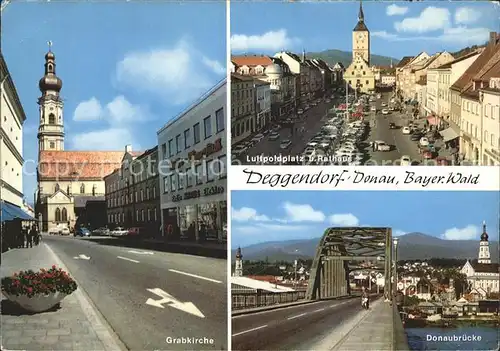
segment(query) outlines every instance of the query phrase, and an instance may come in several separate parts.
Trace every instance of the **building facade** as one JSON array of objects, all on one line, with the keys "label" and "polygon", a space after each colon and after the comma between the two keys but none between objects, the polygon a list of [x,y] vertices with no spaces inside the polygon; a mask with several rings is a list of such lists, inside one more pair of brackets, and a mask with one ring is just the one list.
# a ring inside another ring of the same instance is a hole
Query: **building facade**
[{"label": "building facade", "polygon": [[226,105],[227,83],[223,81],[217,85],[179,116],[171,121],[157,132],[158,138],[160,181],[160,199],[162,232],[167,240],[185,240],[202,242],[207,241],[224,241],[227,224],[227,205],[226,198],[227,194],[226,121]]},{"label": "building facade", "polygon": [[375,91],[375,73],[370,64],[370,33],[366,25],[363,10],[361,2],[358,15],[358,21],[352,33],[352,42],[353,46],[352,53],[352,62],[346,70],[344,74],[344,80],[349,84],[352,89],[356,89],[363,92]]},{"label": "building facade", "polygon": [[126,151],[122,161],[121,167],[117,169],[109,175],[105,177],[107,218],[108,225],[113,228],[118,226],[128,228],[139,228],[142,237],[155,237],[160,236],[160,195],[159,184],[158,153],[157,146],[144,152],[133,152],[130,146],[126,146]]},{"label": "building facade", "polygon": [[481,154],[482,165],[492,166],[496,166],[500,165],[500,72],[498,72],[498,77],[492,78],[490,80],[489,87],[480,90],[480,99],[482,106],[482,114],[483,136]]},{"label": "building facade", "polygon": [[256,122],[257,130],[261,130],[265,126],[271,121],[271,94],[270,83],[260,80],[256,79],[254,82],[255,92],[255,104]]},{"label": "building facade", "polygon": [[311,90],[311,78],[310,67],[305,62],[305,52],[303,55],[302,59],[297,55],[291,52],[282,51],[275,54],[274,57],[279,59],[285,63],[289,68],[290,72],[298,77],[297,91],[296,92],[298,100],[298,104],[304,105],[313,98],[313,93]]},{"label": "building facade", "polygon": [[45,57],[45,73],[38,83],[41,95],[38,101],[39,106],[38,153],[39,166],[37,170],[37,188],[35,196],[35,211],[39,226],[42,231],[58,230],[62,227],[72,228],[77,225],[93,226],[85,214],[87,201],[103,201],[105,193],[104,177],[120,166],[124,151],[64,151],[64,132],[63,101],[60,94],[62,87],[62,80],[56,76],[56,61],[54,53],[49,50]]},{"label": "building facade", "polygon": [[255,95],[254,78],[250,76],[241,75],[234,73],[231,76],[231,107],[232,111],[231,116],[231,143],[234,145],[253,134],[257,127],[255,109]]},{"label": "building facade", "polygon": [[13,205],[22,208],[23,204],[23,177],[22,170],[24,162],[22,145],[23,141],[23,127],[26,117],[12,78],[8,70],[7,65],[2,54],[0,52],[0,108],[1,112],[0,119],[0,199]]}]

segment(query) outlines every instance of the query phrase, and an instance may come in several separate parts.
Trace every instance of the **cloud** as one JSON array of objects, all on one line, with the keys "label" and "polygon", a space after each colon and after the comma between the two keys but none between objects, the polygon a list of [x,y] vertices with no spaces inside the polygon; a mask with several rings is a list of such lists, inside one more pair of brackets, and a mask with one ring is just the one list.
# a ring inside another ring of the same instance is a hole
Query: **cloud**
[{"label": "cloud", "polygon": [[305,204],[293,204],[288,202],[284,202],[283,207],[286,213],[286,219],[291,222],[299,222],[306,221],[317,222],[321,222],[325,220],[325,215],[320,211],[316,211],[311,205]]},{"label": "cloud", "polygon": [[121,95],[116,97],[110,102],[103,107],[99,100],[93,97],[88,100],[80,102],[75,109],[73,116],[73,121],[87,121],[104,120],[112,125],[117,124],[132,123],[143,122],[151,119],[152,116],[148,108],[143,106],[132,104],[123,96]]},{"label": "cloud", "polygon": [[301,41],[297,38],[293,38],[289,37],[285,29],[280,29],[276,31],[269,31],[261,35],[255,35],[233,34],[230,39],[231,51],[246,51],[253,50],[276,51],[289,48]]},{"label": "cloud", "polygon": [[451,26],[451,15],[449,10],[445,8],[440,8],[431,6],[424,9],[419,16],[406,18],[401,21],[394,24],[395,29],[399,32],[422,33],[444,29]]},{"label": "cloud", "polygon": [[481,17],[481,12],[475,9],[468,7],[461,7],[456,10],[454,17],[455,24],[472,24],[477,22]]},{"label": "cloud", "polygon": [[386,31],[374,31],[376,32],[372,32],[371,35],[373,37],[377,37],[385,39],[391,39],[396,40],[398,37],[398,35],[390,33],[389,33]]},{"label": "cloud", "polygon": [[476,239],[480,232],[480,230],[477,226],[471,225],[469,225],[463,228],[456,228],[447,229],[441,237],[446,240],[469,240]]},{"label": "cloud", "polygon": [[354,215],[350,213],[346,214],[334,214],[330,216],[329,217],[329,222],[334,225],[338,226],[342,226],[349,227],[359,226],[359,219]]},{"label": "cloud", "polygon": [[221,63],[216,60],[212,60],[206,57],[203,57],[202,60],[203,64],[205,65],[212,70],[215,74],[220,75],[224,74],[226,73],[226,69]]},{"label": "cloud", "polygon": [[101,118],[103,114],[102,107],[99,101],[94,96],[88,100],[80,102],[77,106],[74,112],[73,117],[73,121],[92,121],[97,120]]},{"label": "cloud", "polygon": [[395,4],[390,4],[392,5],[387,6],[386,11],[387,16],[404,15],[408,12],[409,8],[405,6],[399,6]]},{"label": "cloud", "polygon": [[80,134],[75,134],[71,140],[73,148],[77,150],[100,150],[104,151],[117,150],[124,150],[124,145],[129,144],[133,145],[139,149],[141,147],[136,143],[134,143],[134,139],[132,134],[127,128],[111,128],[103,130],[79,133]]},{"label": "cloud", "polygon": [[243,207],[239,209],[232,208],[231,211],[231,216],[232,220],[237,221],[243,222],[250,221],[268,221],[270,220],[267,216],[258,214],[257,210],[247,207]]},{"label": "cloud", "polygon": [[[116,65],[116,79],[120,87],[128,87],[147,93],[153,93],[171,104],[184,104],[197,98],[208,89],[225,74],[225,70],[220,69],[223,65],[204,56],[196,50],[185,40],[181,40],[174,47],[129,53]],[[219,71],[216,76],[213,71]]]}]

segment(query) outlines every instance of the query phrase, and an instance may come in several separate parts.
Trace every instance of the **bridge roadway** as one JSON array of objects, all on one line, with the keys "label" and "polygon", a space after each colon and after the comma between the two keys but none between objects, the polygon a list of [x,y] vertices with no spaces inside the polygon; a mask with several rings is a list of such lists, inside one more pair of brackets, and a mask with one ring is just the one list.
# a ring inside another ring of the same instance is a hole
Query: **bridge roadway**
[{"label": "bridge roadway", "polygon": [[248,314],[232,316],[232,350],[361,350],[365,351],[370,349],[383,350],[392,350],[393,336],[393,327],[392,307],[380,298],[372,298],[371,306],[368,311],[362,309],[359,297],[333,300],[326,300]]}]

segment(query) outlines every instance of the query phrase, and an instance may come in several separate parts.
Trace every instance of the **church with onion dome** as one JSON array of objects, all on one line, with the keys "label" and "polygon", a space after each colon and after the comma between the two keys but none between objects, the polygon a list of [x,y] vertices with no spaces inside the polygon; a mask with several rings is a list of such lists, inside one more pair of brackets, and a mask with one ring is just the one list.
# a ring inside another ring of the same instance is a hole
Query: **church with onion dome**
[{"label": "church with onion dome", "polygon": [[133,153],[130,148],[124,147],[124,151],[93,151],[90,141],[87,150],[69,151],[65,149],[64,112],[64,103],[61,93],[63,82],[56,74],[56,56],[52,50],[52,43],[49,41],[49,49],[45,56],[44,74],[39,81],[39,87],[41,94],[38,100],[39,109],[38,148],[37,189],[35,195],[35,213],[41,231],[52,233],[61,232],[63,228],[72,229],[78,224],[92,225],[92,218],[87,218],[86,212],[90,204],[100,203],[105,204],[105,184],[103,178],[120,167],[125,156],[136,157],[141,153]]},{"label": "church with onion dome", "polygon": [[492,263],[489,245],[489,237],[486,228],[486,223],[483,221],[483,231],[480,238],[478,260],[476,264],[468,260],[461,269],[461,273],[465,274],[471,290],[475,290],[486,298],[491,293],[499,293],[499,277],[500,279],[499,270],[500,268],[498,263]]}]

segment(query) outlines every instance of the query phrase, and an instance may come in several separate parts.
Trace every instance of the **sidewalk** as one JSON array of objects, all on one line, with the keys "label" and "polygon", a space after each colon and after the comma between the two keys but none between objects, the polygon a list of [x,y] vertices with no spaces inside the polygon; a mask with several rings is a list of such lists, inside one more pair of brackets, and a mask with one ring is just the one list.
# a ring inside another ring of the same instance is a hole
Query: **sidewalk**
[{"label": "sidewalk", "polygon": [[349,332],[331,349],[337,351],[364,351],[368,350],[389,351],[393,350],[393,317],[392,308],[388,302],[384,302],[382,298],[373,303],[369,311],[360,314],[359,319],[350,332]]},{"label": "sidewalk", "polygon": [[[46,312],[32,314],[23,310],[3,297],[1,303],[1,322],[2,338],[0,343],[2,350],[21,350],[34,351],[43,350],[66,351],[70,350],[81,351],[87,350],[104,351],[117,351],[126,349],[121,343],[104,321],[80,287],[74,292],[68,296],[60,303],[60,307]],[[29,249],[14,249],[2,254],[2,265],[0,271],[2,277],[10,275],[17,271],[30,269],[37,271],[41,268],[50,268],[53,264],[68,272],[68,270],[47,244],[42,244]]]}]

